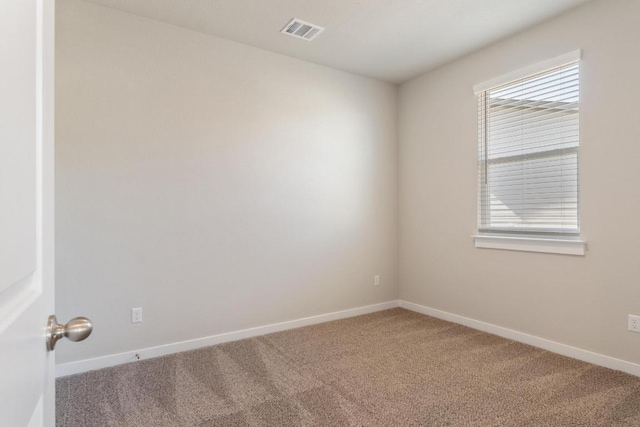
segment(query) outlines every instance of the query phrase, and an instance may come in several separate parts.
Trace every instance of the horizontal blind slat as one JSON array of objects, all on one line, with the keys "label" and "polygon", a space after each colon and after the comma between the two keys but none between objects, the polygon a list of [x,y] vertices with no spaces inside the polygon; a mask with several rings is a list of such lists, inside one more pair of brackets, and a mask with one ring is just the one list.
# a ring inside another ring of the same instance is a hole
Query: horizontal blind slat
[{"label": "horizontal blind slat", "polygon": [[553,81],[559,78],[568,77],[570,76],[577,80],[576,76],[579,72],[579,66],[576,64],[560,68],[555,71],[553,71],[542,73],[538,76],[533,76],[521,79],[492,89],[488,92],[500,94],[508,93],[514,89],[523,85],[535,86],[546,81]]},{"label": "horizontal blind slat", "polygon": [[577,115],[578,102],[561,102],[557,101],[552,103],[544,103],[538,102],[534,105],[524,105],[520,104],[506,105],[490,105],[488,108],[491,115],[486,120],[500,120],[506,123],[512,120],[519,121],[526,119],[540,117],[544,118],[553,116],[564,115]]}]

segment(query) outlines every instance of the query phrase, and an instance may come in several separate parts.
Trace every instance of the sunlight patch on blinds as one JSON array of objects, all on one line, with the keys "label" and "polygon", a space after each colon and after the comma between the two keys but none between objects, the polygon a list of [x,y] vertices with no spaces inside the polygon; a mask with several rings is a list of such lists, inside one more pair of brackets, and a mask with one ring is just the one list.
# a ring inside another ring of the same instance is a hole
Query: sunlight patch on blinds
[{"label": "sunlight patch on blinds", "polygon": [[568,235],[577,235],[579,231],[578,202],[579,94],[579,63],[576,62],[478,93],[479,153],[478,161],[479,177],[479,232]]}]

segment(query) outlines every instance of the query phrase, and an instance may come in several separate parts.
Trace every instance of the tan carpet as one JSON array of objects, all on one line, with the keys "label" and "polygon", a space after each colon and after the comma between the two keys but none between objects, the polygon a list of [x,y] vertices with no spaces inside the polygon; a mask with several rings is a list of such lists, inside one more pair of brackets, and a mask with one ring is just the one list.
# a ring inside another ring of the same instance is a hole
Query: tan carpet
[{"label": "tan carpet", "polygon": [[640,426],[640,378],[588,364],[454,324],[398,308],[363,316],[323,324],[62,378],[57,380],[57,426],[301,426]]}]

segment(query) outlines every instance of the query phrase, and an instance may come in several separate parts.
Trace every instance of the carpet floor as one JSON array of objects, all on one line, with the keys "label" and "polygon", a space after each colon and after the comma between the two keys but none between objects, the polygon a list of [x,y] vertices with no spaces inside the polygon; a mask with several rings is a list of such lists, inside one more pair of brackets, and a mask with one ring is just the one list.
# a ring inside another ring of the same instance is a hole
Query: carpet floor
[{"label": "carpet floor", "polygon": [[589,364],[431,317],[398,308],[371,314],[297,329],[61,378],[56,381],[57,427],[123,426],[150,427],[277,426],[640,426],[640,378]]}]

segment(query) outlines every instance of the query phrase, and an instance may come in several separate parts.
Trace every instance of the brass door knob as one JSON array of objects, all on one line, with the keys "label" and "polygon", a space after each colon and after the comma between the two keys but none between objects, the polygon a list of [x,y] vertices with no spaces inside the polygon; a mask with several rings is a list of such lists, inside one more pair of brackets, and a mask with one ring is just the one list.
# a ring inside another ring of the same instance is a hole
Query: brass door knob
[{"label": "brass door knob", "polygon": [[74,342],[81,341],[87,338],[91,334],[93,326],[91,321],[85,317],[77,317],[69,321],[66,325],[59,325],[55,315],[49,316],[46,331],[46,338],[47,350],[53,351],[58,340],[65,337]]}]

